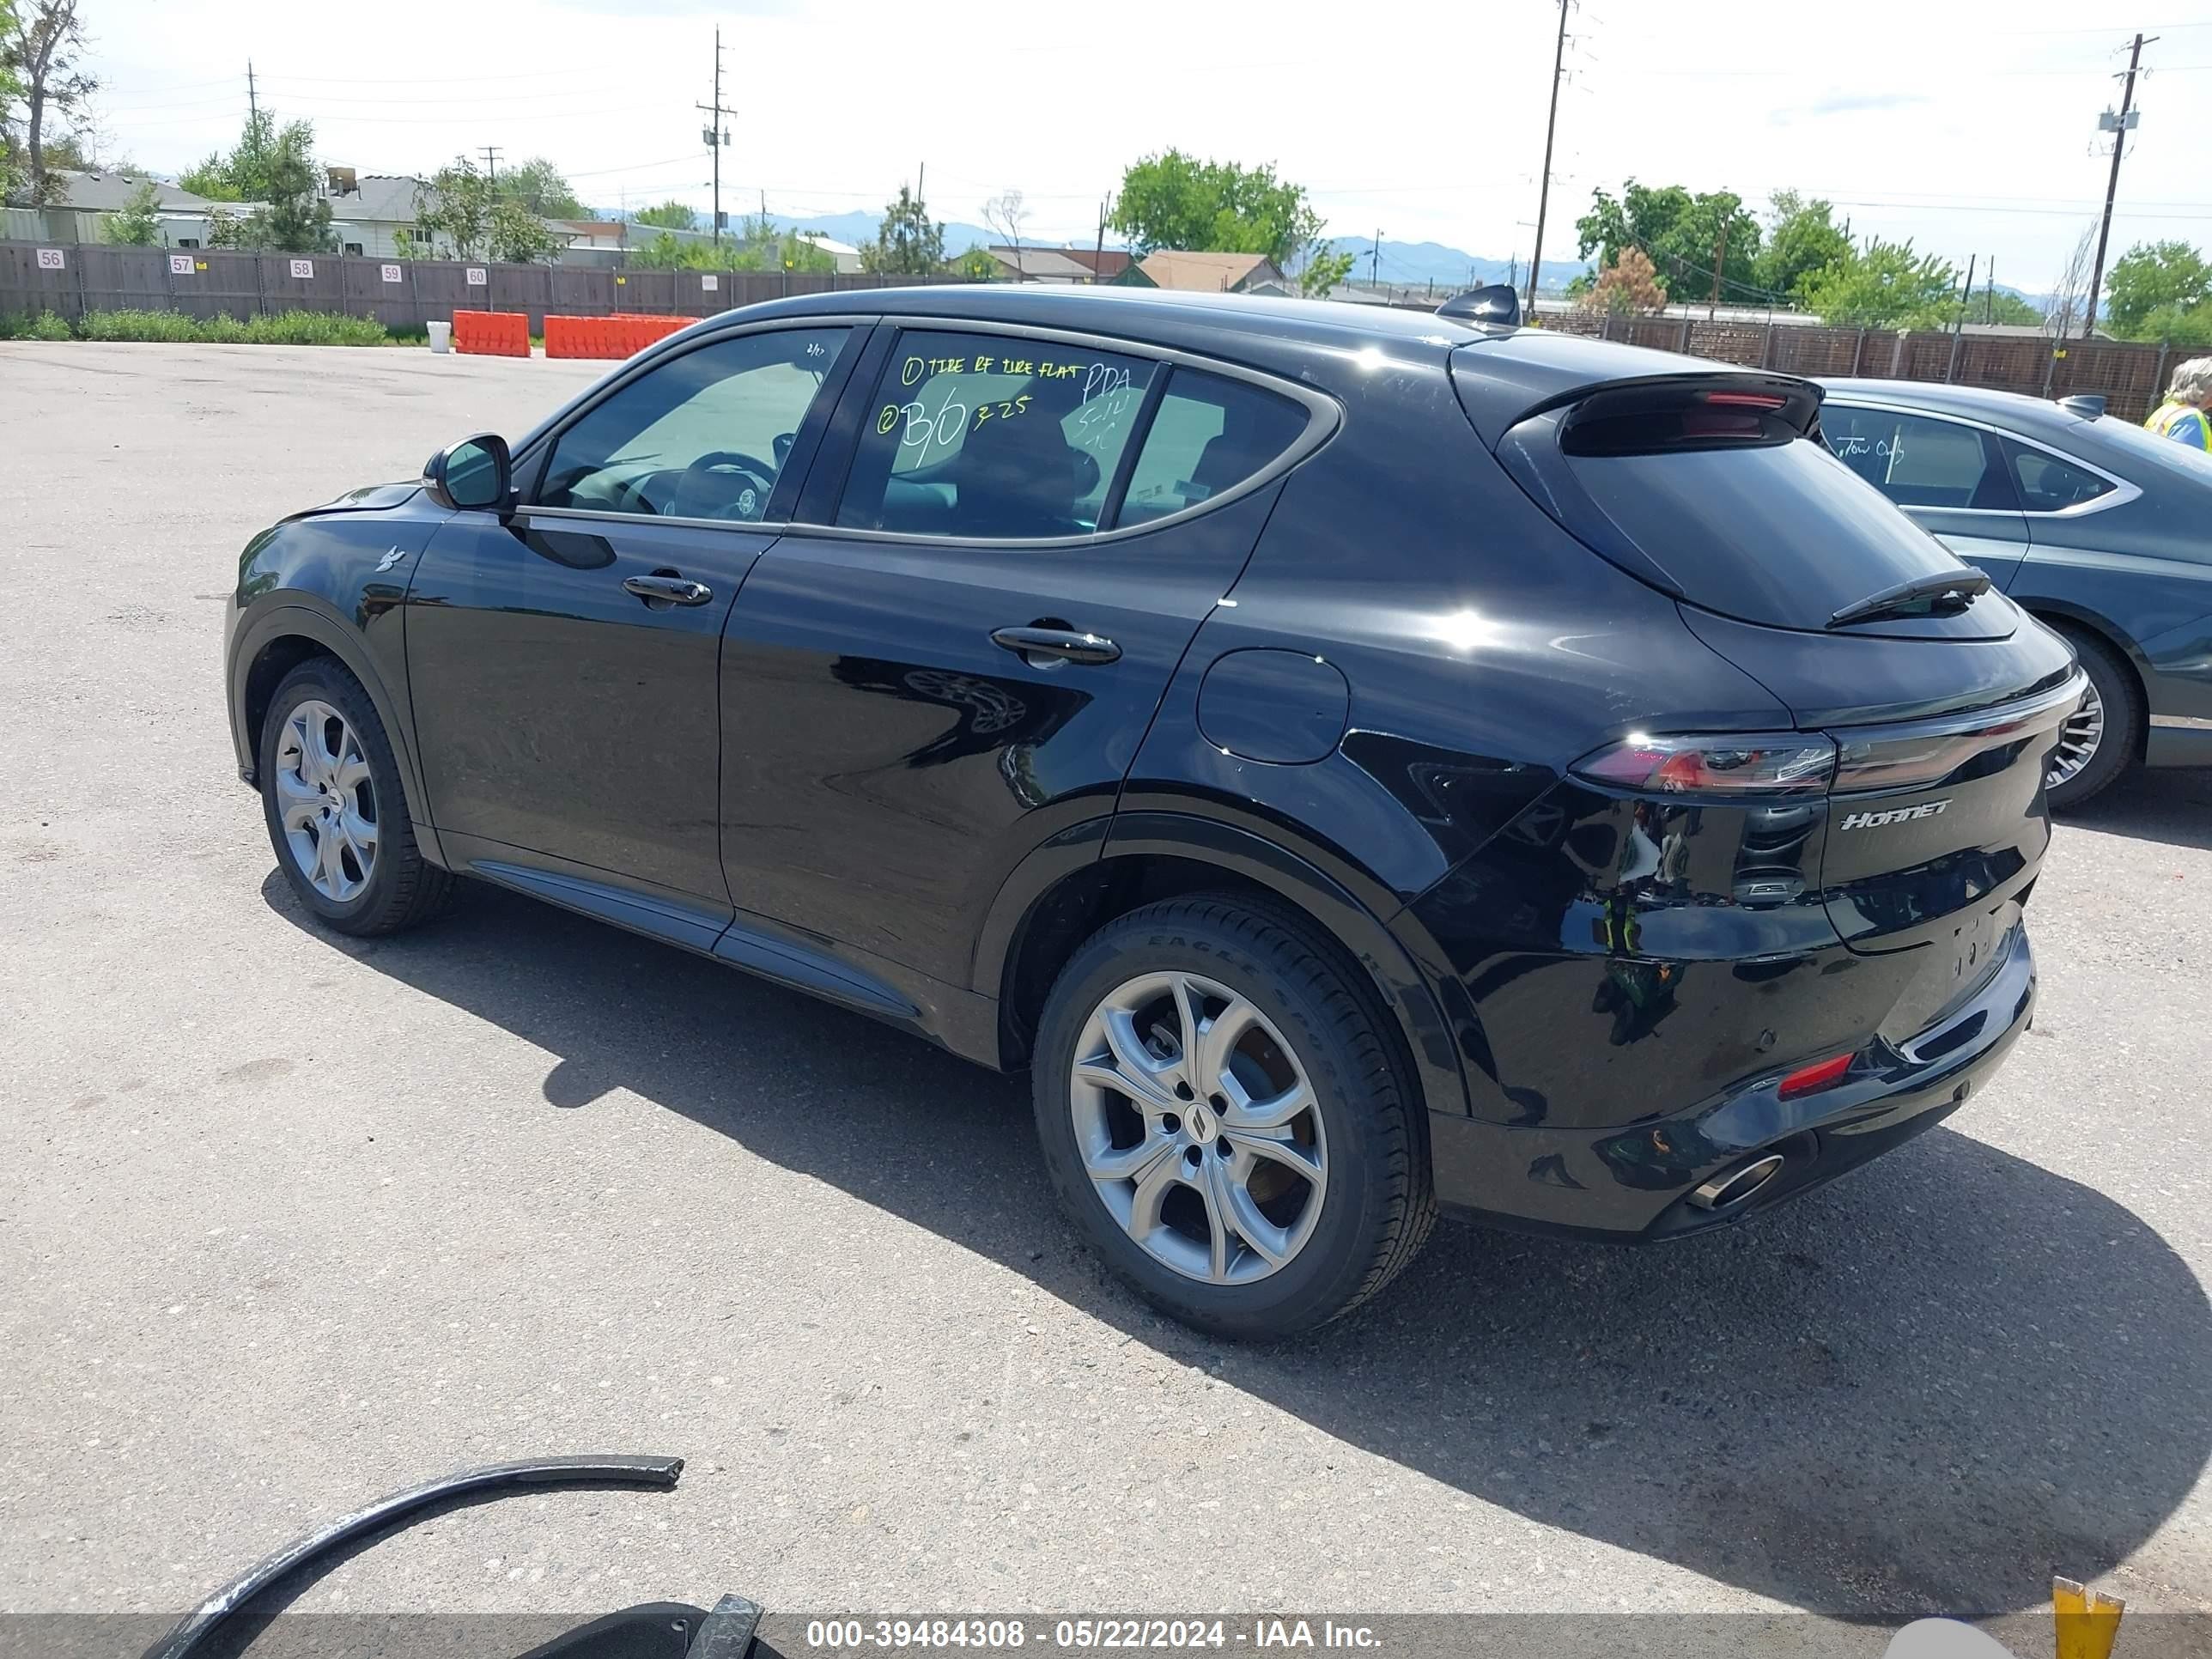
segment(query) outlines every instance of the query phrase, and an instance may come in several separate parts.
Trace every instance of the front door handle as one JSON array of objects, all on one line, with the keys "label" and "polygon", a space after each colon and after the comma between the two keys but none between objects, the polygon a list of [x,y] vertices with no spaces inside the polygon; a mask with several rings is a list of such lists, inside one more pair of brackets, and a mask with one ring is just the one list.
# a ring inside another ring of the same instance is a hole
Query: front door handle
[{"label": "front door handle", "polygon": [[706,604],[714,598],[713,590],[705,584],[671,574],[656,574],[628,577],[623,584],[626,591],[651,605],[655,604],[694,606]]},{"label": "front door handle", "polygon": [[1120,659],[1121,648],[1114,641],[1071,628],[1034,626],[1001,627],[990,635],[994,643],[1023,657],[1025,661],[1062,661],[1088,665],[1109,664]]}]

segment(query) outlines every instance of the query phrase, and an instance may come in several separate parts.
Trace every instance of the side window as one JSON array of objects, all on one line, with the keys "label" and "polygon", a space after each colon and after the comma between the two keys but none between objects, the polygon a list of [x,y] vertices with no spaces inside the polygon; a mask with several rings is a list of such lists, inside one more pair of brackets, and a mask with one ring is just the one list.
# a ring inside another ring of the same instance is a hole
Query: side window
[{"label": "side window", "polygon": [[1227,377],[1186,369],[1176,369],[1137,458],[1116,522],[1118,527],[1165,516],[1219,495],[1266,466],[1298,438],[1310,419],[1308,410],[1291,399]]},{"label": "side window", "polygon": [[2054,513],[2096,499],[2116,488],[2110,479],[2048,452],[2008,441],[2005,446],[2023,507],[2029,512]]},{"label": "side window", "polygon": [[763,518],[792,443],[847,337],[843,327],[759,332],[723,339],[662,363],[599,403],[559,435],[538,493],[538,505],[636,514],[751,521]]},{"label": "side window", "polygon": [[1978,429],[1945,420],[1832,404],[1821,410],[1820,430],[1829,447],[1846,465],[1900,506],[2015,511],[2017,507],[1997,439]]},{"label": "side window", "polygon": [[1017,538],[1091,534],[1158,364],[1145,358],[980,332],[904,333],[885,364],[840,505],[836,523],[858,528],[963,538]]}]

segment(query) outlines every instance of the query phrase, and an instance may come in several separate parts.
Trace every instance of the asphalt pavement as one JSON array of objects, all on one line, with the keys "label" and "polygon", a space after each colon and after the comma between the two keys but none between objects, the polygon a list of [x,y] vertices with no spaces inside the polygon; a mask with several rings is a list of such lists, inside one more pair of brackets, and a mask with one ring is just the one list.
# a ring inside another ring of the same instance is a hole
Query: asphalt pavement
[{"label": "asphalt pavement", "polygon": [[554,1494],[451,1514],[349,1560],[304,1593],[301,1609],[495,1613],[744,1592],[782,1610],[1807,1611],[1856,1620],[2034,1607],[2054,1570],[2097,1581],[2139,1611],[2212,1611],[2212,1318],[2202,1279],[2212,1258],[2212,773],[2136,777],[2060,832],[2030,910],[2045,1000],[2005,1071],[1947,1124],[1844,1182],[1727,1234],[1633,1251],[1449,1227],[1378,1304],[1307,1341],[1239,1347],[1165,1324],[1103,1278],[1052,1210],[1019,1080],[995,1078],[864,1019],[600,926],[487,890],[419,933],[356,942],[313,926],[276,872],[256,800],[236,780],[222,706],[220,626],[240,544],[270,519],[362,483],[412,476],[434,447],[483,428],[520,434],[597,369],[393,350],[0,344],[0,1611],[175,1612],[270,1548],[381,1492],[459,1467],[547,1452],[678,1452],[690,1464],[672,1494]]}]

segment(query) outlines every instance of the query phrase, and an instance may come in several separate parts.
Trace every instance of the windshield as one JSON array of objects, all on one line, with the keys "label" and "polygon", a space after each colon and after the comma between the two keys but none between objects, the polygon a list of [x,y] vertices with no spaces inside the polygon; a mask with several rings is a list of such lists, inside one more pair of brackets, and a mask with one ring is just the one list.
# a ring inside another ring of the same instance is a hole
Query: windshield
[{"label": "windshield", "polygon": [[1629,540],[1680,586],[1685,598],[1705,608],[1758,623],[1819,629],[1839,610],[1899,583],[1961,568],[1948,550],[1836,459],[1815,439],[1777,445],[1623,456],[1570,458],[1568,465],[1593,501]]}]

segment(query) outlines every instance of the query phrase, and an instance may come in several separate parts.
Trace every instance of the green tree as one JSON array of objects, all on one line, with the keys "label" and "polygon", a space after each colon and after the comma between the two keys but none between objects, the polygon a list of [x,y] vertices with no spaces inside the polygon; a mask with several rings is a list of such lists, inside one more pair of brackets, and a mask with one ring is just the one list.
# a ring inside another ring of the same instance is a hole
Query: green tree
[{"label": "green tree", "polygon": [[132,192],[120,210],[106,216],[100,228],[104,240],[113,245],[152,246],[162,242],[161,228],[157,216],[158,194],[152,182],[143,182]]},{"label": "green tree", "polygon": [[1272,167],[1203,161],[1174,149],[1141,158],[1126,170],[1109,222],[1127,238],[1139,258],[1159,249],[1264,253],[1283,270],[1316,251],[1324,226],[1303,187],[1278,177]]},{"label": "green tree", "polygon": [[1317,246],[1297,276],[1300,295],[1310,298],[1324,298],[1349,277],[1358,256],[1352,249],[1329,251]]},{"label": "green tree", "polygon": [[445,257],[465,259],[483,257],[515,264],[549,259],[558,252],[559,243],[538,213],[478,170],[469,158],[463,155],[417,186],[416,193],[416,226],[412,242],[439,251]]},{"label": "green tree", "polygon": [[2118,337],[2134,339],[2179,338],[2148,327],[2154,315],[2166,329],[2212,297],[2212,267],[2196,247],[2177,240],[2135,246],[2112,264],[2106,276],[2106,325]]},{"label": "green tree", "polygon": [[696,225],[695,210],[682,202],[672,199],[645,210],[633,216],[633,222],[641,226],[663,228],[691,229]]},{"label": "green tree", "polygon": [[280,123],[274,111],[264,107],[249,117],[233,150],[213,153],[179,178],[181,187],[217,201],[256,204],[247,215],[219,215],[210,236],[212,245],[303,252],[332,250],[336,246],[331,206],[319,191],[320,172],[316,160],[313,123],[304,120]]},{"label": "green tree", "polygon": [[500,194],[520,203],[536,215],[557,219],[582,219],[588,211],[551,160],[540,155],[509,167],[498,173],[497,184]]},{"label": "green tree", "polygon": [[950,267],[952,272],[975,281],[993,281],[998,278],[1001,268],[997,258],[981,245],[972,246],[951,262]]},{"label": "green tree", "polygon": [[1764,302],[1768,290],[1758,279],[1762,234],[1757,220],[1733,191],[1693,194],[1683,186],[1648,187],[1631,179],[1618,199],[1601,188],[1593,192],[1592,209],[1577,222],[1579,255],[1585,259],[1597,254],[1601,267],[1616,265],[1623,247],[1641,247],[1654,264],[1658,278],[1678,301],[1702,300],[1711,295],[1716,253],[1722,253],[1720,297],[1724,303]]},{"label": "green tree", "polygon": [[87,46],[76,0],[11,0],[0,5],[0,174],[7,174],[8,201],[36,207],[48,204],[59,194],[60,181],[53,176],[46,146],[57,125],[76,119],[100,84],[97,77],[81,67]]},{"label": "green tree", "polygon": [[925,202],[902,184],[897,198],[887,205],[874,243],[860,250],[863,269],[875,273],[918,275],[936,273],[945,264],[943,224],[929,218]]},{"label": "green tree", "polygon": [[1994,324],[2041,327],[2046,320],[2045,313],[2017,294],[2008,291],[1988,290],[1979,298],[1969,298],[1966,313],[1966,320]]},{"label": "green tree", "polygon": [[1770,223],[1754,266],[1754,283],[1771,295],[1784,295],[1798,303],[1800,286],[1808,276],[1849,256],[1852,246],[1847,226],[1840,227],[1832,222],[1832,204],[1824,198],[1802,198],[1796,191],[1777,191],[1770,199]]},{"label": "green tree", "polygon": [[2212,345],[2212,300],[2185,307],[2177,304],[2163,305],[2145,316],[2140,326],[2140,337],[2191,348]]},{"label": "green tree", "polygon": [[1829,324],[1846,326],[1899,328],[1948,326],[1958,313],[1957,270],[1939,256],[1916,253],[1910,240],[1892,243],[1877,237],[1803,279],[1800,286],[1805,305]]}]

